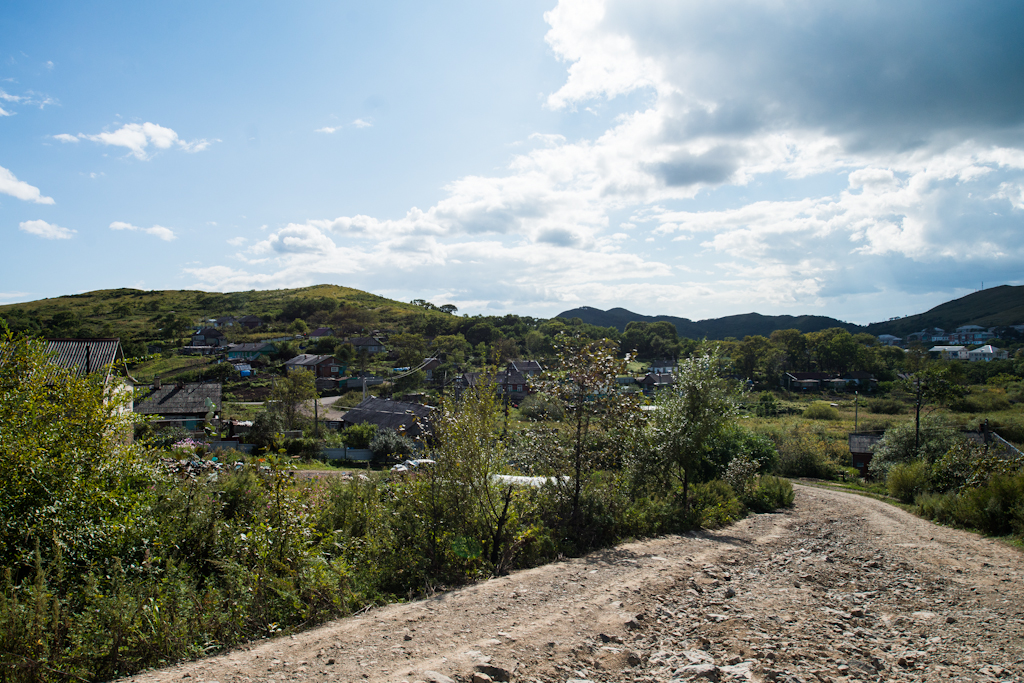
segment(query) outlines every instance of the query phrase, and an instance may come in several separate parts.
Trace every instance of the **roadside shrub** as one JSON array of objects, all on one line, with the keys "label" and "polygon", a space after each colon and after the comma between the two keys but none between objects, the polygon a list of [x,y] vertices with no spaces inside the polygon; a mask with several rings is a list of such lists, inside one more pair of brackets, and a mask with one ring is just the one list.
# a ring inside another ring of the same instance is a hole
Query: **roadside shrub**
[{"label": "roadside shrub", "polygon": [[805,425],[797,425],[787,432],[775,432],[770,434],[778,451],[778,463],[775,469],[776,474],[786,477],[803,477],[823,479],[833,479],[837,477],[842,468],[848,464],[850,460],[847,446],[825,438],[813,432]]},{"label": "roadside shrub", "polygon": [[562,419],[564,415],[564,410],[560,402],[545,394],[539,393],[535,393],[527,396],[522,402],[519,407],[520,413],[524,418],[535,421],[542,421],[546,420],[557,421]]},{"label": "roadside shrub", "polygon": [[918,495],[915,501],[916,513],[926,518],[943,524],[955,522],[955,511],[957,500],[957,494],[952,492],[942,493],[928,492]]},{"label": "roadside shrub", "polygon": [[889,398],[878,398],[867,402],[867,408],[870,413],[877,414],[895,415],[904,413],[905,405],[900,400]]},{"label": "roadside shrub", "polygon": [[890,468],[897,463],[904,463],[923,458],[930,463],[934,462],[949,450],[961,437],[956,427],[943,418],[935,416],[922,417],[920,428],[920,443],[915,449],[915,423],[910,421],[896,425],[887,430],[880,441],[876,444],[873,457],[869,467],[870,472],[875,478],[885,479]]},{"label": "roadside shrub", "polygon": [[764,435],[748,429],[737,423],[733,423],[724,428],[712,444],[700,466],[693,471],[694,480],[703,481],[724,477],[731,462],[737,458],[744,458],[755,464],[755,472],[770,472],[775,466],[778,460],[778,453],[772,440]]},{"label": "roadside shrub", "polygon": [[805,419],[822,420],[840,420],[840,415],[837,409],[826,403],[822,402],[815,402],[809,406],[803,411],[802,415]]},{"label": "roadside shrub", "polygon": [[918,495],[928,490],[930,478],[930,467],[926,460],[917,460],[912,462],[897,463],[890,468],[886,480],[886,484],[890,495],[905,503],[913,503]]},{"label": "roadside shrub", "polygon": [[743,516],[743,506],[729,485],[721,480],[713,480],[705,483],[699,483],[693,486],[692,491],[691,509],[702,527],[709,528],[717,528],[732,523]]},{"label": "roadside shrub", "polygon": [[761,513],[792,506],[795,496],[792,484],[787,480],[771,475],[763,475],[756,478],[750,491],[741,497],[741,501],[752,511]]},{"label": "roadside shrub", "polygon": [[963,439],[953,444],[931,467],[931,489],[941,493],[949,491],[955,492],[967,485],[975,471],[975,462],[984,454],[984,447],[969,440]]},{"label": "roadside shrub", "polygon": [[1024,472],[1014,475],[996,474],[982,486],[965,489],[958,495],[954,511],[955,518],[959,523],[992,535],[1003,535],[1013,532],[1019,534],[1024,533]]}]

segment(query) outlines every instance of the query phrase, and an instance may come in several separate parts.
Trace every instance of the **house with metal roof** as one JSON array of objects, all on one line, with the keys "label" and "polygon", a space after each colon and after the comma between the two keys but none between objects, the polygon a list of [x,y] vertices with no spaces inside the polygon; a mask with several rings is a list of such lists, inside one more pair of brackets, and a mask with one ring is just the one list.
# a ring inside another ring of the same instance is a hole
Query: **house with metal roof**
[{"label": "house with metal roof", "polygon": [[425,433],[434,408],[420,404],[395,401],[373,397],[369,397],[345,413],[343,423],[345,427],[363,423],[373,424],[380,428],[393,430],[414,438]]},{"label": "house with metal roof", "polygon": [[118,338],[86,339],[56,338],[47,340],[47,350],[55,365],[67,370],[78,377],[102,372],[104,384],[112,391],[123,391],[129,394],[126,410],[132,410],[132,404],[130,396],[136,382],[127,371],[124,354]]},{"label": "house with metal roof", "polygon": [[285,362],[284,366],[287,373],[299,369],[303,369],[312,372],[316,378],[332,378],[336,379],[340,377],[342,372],[342,367],[332,355],[300,354]]},{"label": "house with metal roof", "polygon": [[195,430],[210,412],[218,414],[222,406],[222,385],[218,383],[182,383],[163,385],[157,383],[142,395],[135,409],[137,414],[153,416],[157,422],[164,424],[179,424],[187,429]]},{"label": "house with metal roof", "polygon": [[226,347],[228,360],[254,360],[263,355],[269,356],[277,352],[277,348],[273,343],[265,342],[260,342],[256,343],[243,343],[231,344]]}]

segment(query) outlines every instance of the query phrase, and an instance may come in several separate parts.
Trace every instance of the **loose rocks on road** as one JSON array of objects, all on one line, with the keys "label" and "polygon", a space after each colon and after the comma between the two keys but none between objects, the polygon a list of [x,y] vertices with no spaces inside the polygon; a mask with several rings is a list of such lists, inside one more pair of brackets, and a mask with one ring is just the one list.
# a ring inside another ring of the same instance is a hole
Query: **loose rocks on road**
[{"label": "loose rocks on road", "polygon": [[878,501],[836,491],[798,486],[795,508],[781,513],[754,516],[722,530],[628,544],[573,560],[524,571],[422,601],[391,606],[290,637],[254,642],[224,655],[134,677],[134,681],[248,683],[255,681],[336,681],[472,683],[495,681],[660,683],[666,681],[1024,681],[1024,600],[1021,596],[1024,558],[1018,551],[966,532],[938,527]]}]

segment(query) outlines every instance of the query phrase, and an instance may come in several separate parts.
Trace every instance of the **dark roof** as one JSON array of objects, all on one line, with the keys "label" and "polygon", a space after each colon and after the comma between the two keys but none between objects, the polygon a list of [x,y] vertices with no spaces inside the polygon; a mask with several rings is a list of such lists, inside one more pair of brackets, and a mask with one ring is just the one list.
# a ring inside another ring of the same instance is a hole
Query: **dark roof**
[{"label": "dark roof", "polygon": [[301,366],[299,367],[315,366],[326,361],[334,362],[333,356],[328,355],[301,354],[285,362],[284,366]]},{"label": "dark roof", "polygon": [[509,363],[510,367],[519,372],[526,373],[540,373],[544,371],[544,369],[539,362],[531,360],[516,360]]},{"label": "dark roof", "polygon": [[830,379],[836,377],[836,375],[832,373],[822,372],[789,372],[788,375],[797,381],[806,381],[810,380],[815,381],[821,381]]},{"label": "dark roof", "polygon": [[334,332],[331,328],[319,327],[309,333],[309,337],[313,337],[334,336]]},{"label": "dark roof", "polygon": [[205,337],[219,337],[223,338],[224,334],[220,331],[214,328],[203,328],[193,333],[193,336],[201,335]]},{"label": "dark roof", "polygon": [[422,428],[417,422],[425,422],[430,416],[433,409],[422,404],[393,401],[373,397],[369,397],[356,406],[345,413],[344,422],[350,424],[370,423],[382,428],[391,429],[397,431],[402,427],[408,436],[416,436],[422,432]]},{"label": "dark roof", "polygon": [[124,355],[118,339],[78,339],[61,338],[47,340],[48,352],[53,354],[53,358],[57,365],[71,371],[76,375],[81,375],[103,370],[106,374],[106,368],[115,361],[124,359]]},{"label": "dark roof", "polygon": [[207,399],[213,403],[215,409],[219,410],[221,406],[222,385],[218,383],[191,383],[178,385],[172,384],[166,385],[158,389],[153,389],[135,406],[135,412],[143,414],[164,415],[205,415],[210,409],[207,403]]},{"label": "dark roof", "polygon": [[354,337],[346,341],[356,347],[363,346],[384,346],[384,344],[378,339],[371,337]]},{"label": "dark roof", "polygon": [[243,323],[250,323],[254,322],[258,324],[262,322],[260,318],[256,316],[252,315],[246,315],[238,318],[236,322]]},{"label": "dark roof", "polygon": [[249,352],[260,351],[273,346],[273,344],[260,342],[261,343],[238,343],[229,345],[226,349],[229,351],[234,351]]},{"label": "dark roof", "polygon": [[637,383],[647,385],[657,385],[674,384],[674,376],[670,373],[649,373]]}]

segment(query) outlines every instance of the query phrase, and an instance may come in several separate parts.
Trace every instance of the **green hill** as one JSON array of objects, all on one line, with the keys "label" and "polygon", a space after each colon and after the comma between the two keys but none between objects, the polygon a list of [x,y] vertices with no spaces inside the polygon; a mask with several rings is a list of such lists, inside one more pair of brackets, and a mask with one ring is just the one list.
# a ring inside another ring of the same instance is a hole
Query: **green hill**
[{"label": "green hill", "polygon": [[838,326],[853,333],[867,332],[873,335],[890,334],[901,336],[929,327],[937,327],[950,331],[961,325],[972,324],[984,327],[1004,326],[1024,324],[1024,286],[1003,285],[973,293],[958,299],[944,303],[924,313],[893,320],[862,326],[823,316],[769,316],[753,313],[696,321],[685,318],[664,315],[648,316],[635,313],[623,308],[615,308],[605,311],[591,307],[580,307],[558,314],[562,318],[581,318],[584,323],[615,328],[622,332],[630,321],[654,322],[667,321],[674,325],[682,338],[721,340],[730,337],[740,339],[748,335],[769,335],[773,331],[783,329],[795,329],[807,333]]},{"label": "green hill", "polygon": [[424,318],[449,315],[412,304],[398,302],[352,288],[333,285],[317,285],[305,288],[224,293],[183,290],[156,290],[118,289],[97,291],[0,306],[0,315],[12,329],[50,337],[117,337],[130,343],[139,344],[184,336],[192,326],[214,317],[254,315],[274,323],[268,328],[247,335],[235,327],[229,336],[256,338],[278,333],[294,319],[301,318],[313,327],[320,324],[333,326],[341,334],[358,334],[378,327],[404,329],[421,323]]},{"label": "green hill", "polygon": [[1024,286],[1003,285],[978,291],[957,299],[939,305],[926,312],[894,320],[876,323],[867,326],[866,330],[873,335],[890,334],[901,336],[930,327],[936,327],[951,331],[962,325],[971,324],[987,327],[1017,325],[1024,324]]},{"label": "green hill", "polygon": [[604,311],[590,307],[581,307],[558,314],[563,318],[580,318],[585,323],[606,327],[614,327],[622,333],[628,323],[633,321],[650,322],[666,321],[675,326],[680,337],[720,340],[730,337],[740,339],[748,335],[770,335],[773,331],[781,329],[797,329],[804,333],[812,332],[833,327],[839,327],[854,332],[864,331],[864,327],[823,316],[769,316],[753,313],[697,321],[671,316],[644,316],[619,307]]}]

